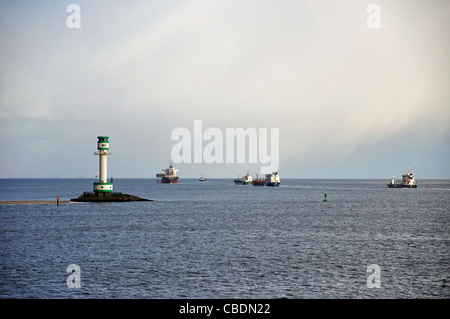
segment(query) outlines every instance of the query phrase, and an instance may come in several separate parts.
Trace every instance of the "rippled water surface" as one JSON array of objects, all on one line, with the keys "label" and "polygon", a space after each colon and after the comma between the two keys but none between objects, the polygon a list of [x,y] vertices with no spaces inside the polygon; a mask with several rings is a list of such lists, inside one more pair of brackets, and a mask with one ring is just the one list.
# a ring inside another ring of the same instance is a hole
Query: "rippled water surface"
[{"label": "rippled water surface", "polygon": [[[450,180],[419,181],[419,189],[388,189],[384,180],[325,180],[283,179],[280,187],[235,186],[232,179],[213,179],[203,183],[193,179],[184,179],[177,185],[157,184],[154,179],[114,179],[115,190],[155,200],[151,202],[46,204],[0,205],[0,297],[5,298],[396,298],[450,298],[450,254]],[[93,179],[0,179],[0,200],[54,200],[57,195],[63,200],[78,197],[83,191],[91,191]],[[81,288],[68,288],[66,269],[72,263],[81,268]],[[367,279],[371,274],[366,268],[373,264],[380,266],[380,288],[368,288]],[[323,202],[325,192],[330,202]]]}]

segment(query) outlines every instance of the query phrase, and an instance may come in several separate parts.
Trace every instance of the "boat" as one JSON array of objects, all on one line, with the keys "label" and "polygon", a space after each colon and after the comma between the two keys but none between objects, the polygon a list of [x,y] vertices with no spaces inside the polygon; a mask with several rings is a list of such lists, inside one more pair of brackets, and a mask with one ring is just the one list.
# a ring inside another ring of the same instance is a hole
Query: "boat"
[{"label": "boat", "polygon": [[278,174],[278,172],[274,172],[270,174],[266,174],[265,185],[268,186],[279,186],[280,184],[280,178]]},{"label": "boat", "polygon": [[243,184],[243,180],[239,175],[238,178],[234,179],[235,186],[236,185],[241,185]]},{"label": "boat", "polygon": [[403,186],[402,187],[402,182],[399,180],[396,181],[394,176],[393,175],[391,182],[387,183],[388,187],[391,188],[402,188]]},{"label": "boat", "polygon": [[243,181],[243,185],[251,185],[253,182],[253,178],[249,173],[248,171],[247,174],[244,176]]},{"label": "boat", "polygon": [[174,168],[174,166],[170,162],[169,168],[163,169],[164,173],[161,177],[161,183],[178,183],[179,177],[177,174],[177,172],[178,170]]},{"label": "boat", "polygon": [[258,178],[258,174],[256,178],[256,179],[253,180],[253,185],[256,186],[264,186],[265,182],[266,181],[262,178]]},{"label": "boat", "polygon": [[156,179],[157,183],[161,183],[161,177],[162,177],[165,175],[161,173],[157,173],[156,175]]},{"label": "boat", "polygon": [[407,173],[403,174],[402,175],[402,180],[397,180],[393,177],[391,181],[387,183],[388,187],[391,188],[417,188],[417,183],[415,179],[414,174],[409,166],[408,169]]},{"label": "boat", "polygon": [[200,183],[201,182],[207,181],[207,178],[202,175],[201,176],[199,179]]}]

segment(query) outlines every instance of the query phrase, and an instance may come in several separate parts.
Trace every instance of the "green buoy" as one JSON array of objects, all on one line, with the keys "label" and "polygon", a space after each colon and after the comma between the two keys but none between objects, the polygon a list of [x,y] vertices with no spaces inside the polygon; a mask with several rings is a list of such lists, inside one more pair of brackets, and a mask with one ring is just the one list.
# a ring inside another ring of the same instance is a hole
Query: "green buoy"
[{"label": "green buoy", "polygon": [[325,192],[325,197],[323,201],[326,202],[328,202],[327,195]]}]

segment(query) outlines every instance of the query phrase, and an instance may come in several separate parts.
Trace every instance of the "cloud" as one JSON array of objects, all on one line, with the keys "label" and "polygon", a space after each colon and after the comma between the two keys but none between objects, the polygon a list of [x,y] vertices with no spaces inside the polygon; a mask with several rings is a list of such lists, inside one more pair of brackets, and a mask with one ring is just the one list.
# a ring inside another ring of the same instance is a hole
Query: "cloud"
[{"label": "cloud", "polygon": [[[9,32],[7,49],[1,53],[0,98],[0,120],[12,122],[25,120],[46,121],[62,121],[69,126],[89,128],[102,123],[103,130],[117,132],[124,141],[136,134],[149,136],[148,143],[160,147],[162,140],[166,146],[160,153],[170,153],[170,131],[178,127],[192,127],[194,119],[202,119],[205,127],[280,127],[281,158],[292,159],[298,163],[309,163],[326,158],[331,154],[342,161],[363,145],[376,145],[414,128],[417,124],[440,135],[448,131],[450,112],[448,108],[449,49],[445,33],[449,26],[446,1],[423,4],[419,1],[377,1],[381,8],[381,29],[368,29],[366,22],[368,1],[244,1],[217,1],[193,0],[181,2],[160,2],[137,1],[125,6],[117,2],[100,3],[80,2],[82,22],[80,31],[65,28],[65,7],[47,3],[39,17],[31,16],[15,22],[14,18],[5,19],[2,38]],[[17,17],[22,10],[10,10],[10,15]]]}]

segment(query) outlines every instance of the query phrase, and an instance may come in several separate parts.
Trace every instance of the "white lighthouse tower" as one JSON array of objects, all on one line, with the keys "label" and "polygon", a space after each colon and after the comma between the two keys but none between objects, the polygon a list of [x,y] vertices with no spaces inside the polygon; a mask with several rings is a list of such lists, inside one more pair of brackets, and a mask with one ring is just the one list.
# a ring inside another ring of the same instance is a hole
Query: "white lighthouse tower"
[{"label": "white lighthouse tower", "polygon": [[99,182],[93,184],[94,191],[97,196],[106,196],[107,194],[112,192],[113,188],[113,184],[112,179],[108,184],[107,177],[107,156],[113,154],[109,150],[109,136],[98,136],[98,152],[94,152],[94,155],[99,155]]}]

